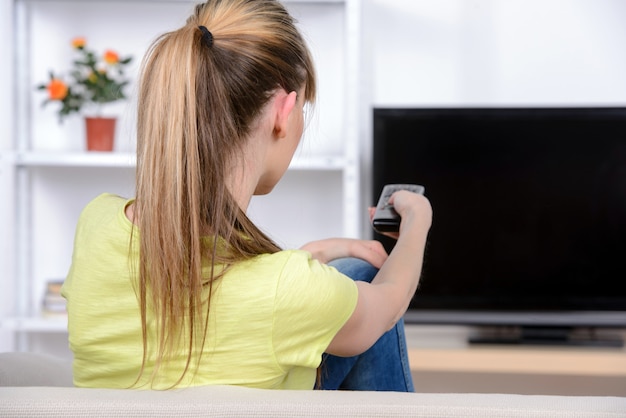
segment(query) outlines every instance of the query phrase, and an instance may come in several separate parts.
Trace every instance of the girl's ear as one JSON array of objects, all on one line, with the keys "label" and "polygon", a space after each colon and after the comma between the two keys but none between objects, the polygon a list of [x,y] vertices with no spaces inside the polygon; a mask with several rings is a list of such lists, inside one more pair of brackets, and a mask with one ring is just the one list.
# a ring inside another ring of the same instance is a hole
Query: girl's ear
[{"label": "girl's ear", "polygon": [[282,138],[287,135],[289,126],[289,117],[295,107],[297,99],[297,93],[293,91],[289,93],[283,90],[279,90],[274,99],[275,101],[275,110],[274,133],[277,138]]}]

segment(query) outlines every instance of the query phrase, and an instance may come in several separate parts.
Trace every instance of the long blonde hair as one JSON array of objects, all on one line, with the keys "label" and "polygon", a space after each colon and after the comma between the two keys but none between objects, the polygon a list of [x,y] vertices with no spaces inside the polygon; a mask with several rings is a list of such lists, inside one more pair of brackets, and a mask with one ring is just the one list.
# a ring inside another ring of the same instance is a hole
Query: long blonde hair
[{"label": "long blonde hair", "polygon": [[[289,92],[305,88],[305,100],[312,102],[315,96],[315,75],[310,53],[292,18],[277,0],[210,0],[195,7],[195,12],[182,28],[162,35],[151,46],[142,63],[138,102],[136,206],[139,243],[139,261],[138,282],[143,340],[143,360],[137,383],[145,371],[148,353],[157,353],[150,381],[154,380],[161,365],[185,343],[187,362],[176,386],[189,371],[194,350],[201,352],[207,338],[207,325],[212,286],[221,275],[222,267],[262,254],[279,251],[279,247],[252,223],[236,203],[225,184],[228,170],[240,154],[254,122],[274,91],[280,87]],[[205,26],[212,36],[212,42],[207,42],[200,27]],[[155,329],[147,324],[148,311],[154,313]],[[208,286],[210,296],[203,298],[203,290]],[[203,274],[203,266],[210,266],[210,274]],[[157,334],[152,344],[151,332]]]}]

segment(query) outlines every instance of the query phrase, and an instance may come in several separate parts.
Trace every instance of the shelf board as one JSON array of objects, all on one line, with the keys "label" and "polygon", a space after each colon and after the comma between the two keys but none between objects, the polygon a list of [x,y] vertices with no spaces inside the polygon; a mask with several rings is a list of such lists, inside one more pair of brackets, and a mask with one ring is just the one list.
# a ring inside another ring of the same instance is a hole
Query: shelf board
[{"label": "shelf board", "polygon": [[34,152],[18,153],[16,157],[16,165],[24,167],[127,167],[131,168],[135,166],[136,162],[135,153],[102,152],[71,152],[49,151],[41,151],[39,152]]},{"label": "shelf board", "polygon": [[0,323],[0,328],[8,329],[17,332],[67,332],[67,315],[57,315],[59,316],[41,317],[27,317],[5,318]]},{"label": "shelf board", "polygon": [[344,157],[330,156],[302,157],[296,157],[291,162],[289,169],[292,170],[335,170],[339,171],[344,169],[347,165],[346,159]]},{"label": "shelf board", "polygon": [[[102,167],[125,168],[134,168],[136,164],[136,157],[134,153],[109,152],[71,152],[49,151],[40,151],[36,152],[28,152],[16,154],[15,163],[18,167]],[[290,170],[342,170],[347,166],[345,157],[335,156],[314,156],[312,157],[295,157],[292,161],[289,167]]]}]

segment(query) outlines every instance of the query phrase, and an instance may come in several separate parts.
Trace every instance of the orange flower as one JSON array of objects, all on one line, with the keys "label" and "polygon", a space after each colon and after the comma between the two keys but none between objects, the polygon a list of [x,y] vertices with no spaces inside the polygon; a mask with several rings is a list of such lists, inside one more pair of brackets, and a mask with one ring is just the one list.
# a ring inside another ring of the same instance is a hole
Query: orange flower
[{"label": "orange flower", "polygon": [[86,44],[86,39],[83,37],[74,37],[76,38],[72,39],[72,46],[76,49],[83,49]]},{"label": "orange flower", "polygon": [[119,56],[115,51],[111,50],[106,50],[103,57],[104,61],[108,63],[109,64],[115,64],[119,62]]},{"label": "orange flower", "polygon": [[66,97],[68,92],[68,88],[66,84],[62,81],[58,79],[52,79],[47,86],[50,101],[51,100],[62,100]]}]

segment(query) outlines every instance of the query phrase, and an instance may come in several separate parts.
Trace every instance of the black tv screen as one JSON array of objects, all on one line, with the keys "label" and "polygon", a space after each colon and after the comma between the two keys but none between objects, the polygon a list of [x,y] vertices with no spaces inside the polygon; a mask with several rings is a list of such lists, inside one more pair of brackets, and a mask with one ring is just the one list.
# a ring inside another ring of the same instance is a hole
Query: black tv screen
[{"label": "black tv screen", "polygon": [[[433,221],[426,250],[421,283],[405,318],[409,322],[590,325],[626,326],[626,108],[417,108],[373,109],[373,196],[376,201],[383,186],[389,183],[414,183],[423,185],[433,208]],[[377,235],[390,251],[394,241]]]}]

